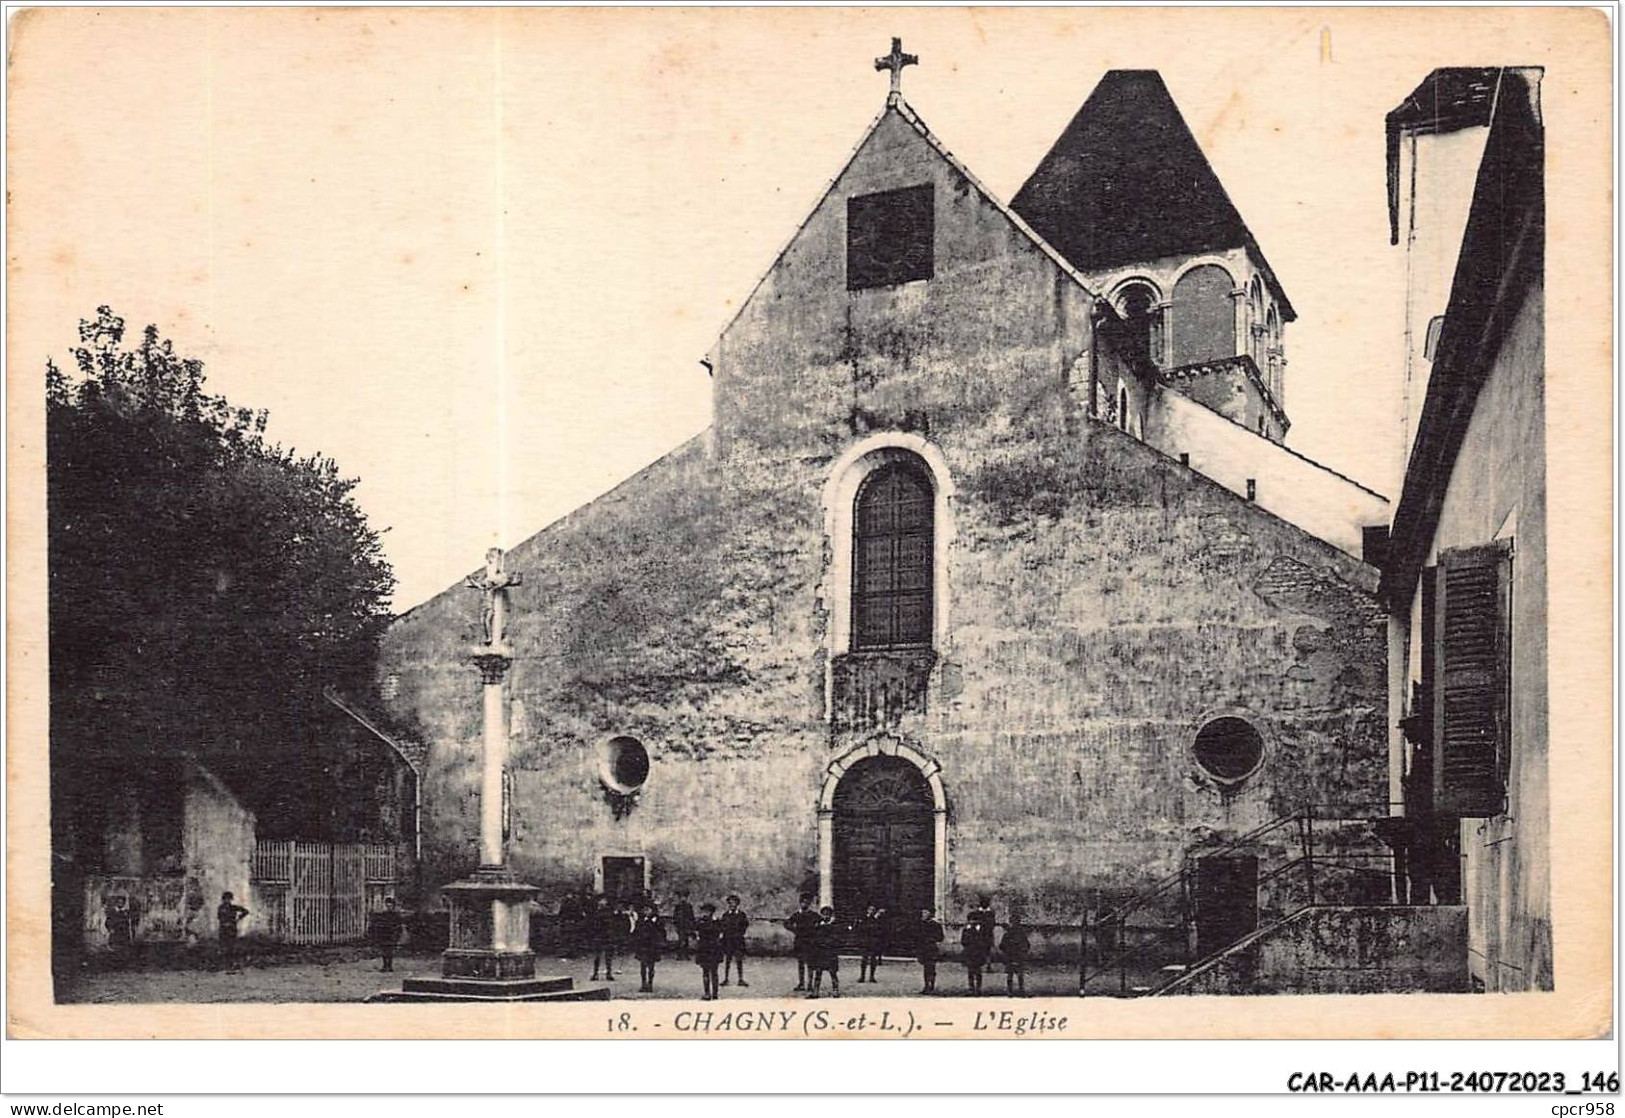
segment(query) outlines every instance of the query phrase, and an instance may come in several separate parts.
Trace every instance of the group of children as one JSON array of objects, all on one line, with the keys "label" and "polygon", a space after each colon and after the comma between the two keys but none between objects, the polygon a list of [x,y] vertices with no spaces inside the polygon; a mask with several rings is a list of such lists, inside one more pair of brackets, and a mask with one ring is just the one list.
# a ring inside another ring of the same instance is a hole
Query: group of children
[{"label": "group of children", "polygon": [[[966,968],[968,993],[979,995],[983,990],[983,977],[994,953],[995,920],[989,899],[984,896],[979,899],[978,907],[969,911],[961,937],[962,957]],[[997,954],[1004,967],[1008,994],[1025,997],[1025,974],[1031,951],[1030,934],[1019,913],[1013,913],[997,946]],[[927,992],[934,991],[934,966],[927,968]]]},{"label": "group of children", "polygon": [[[726,910],[719,917],[715,903],[702,903],[698,917],[684,892],[672,913],[679,951],[687,951],[692,941],[695,961],[701,968],[705,1000],[716,998],[718,986],[728,986],[731,973],[740,987],[749,987],[744,974],[745,938],[749,918],[739,909],[740,898],[734,894],[726,898]],[[614,902],[600,896],[591,929],[594,952],[592,981],[598,981],[601,969],[604,981],[614,981],[615,954],[627,948],[640,964],[640,992],[653,993],[656,967],[667,946],[667,926],[651,899]]]},{"label": "group of children", "polygon": [[824,978],[828,977],[832,996],[839,996],[839,952],[845,938],[845,929],[836,923],[834,911],[830,906],[821,907],[816,913],[812,910],[812,894],[801,894],[798,910],[785,920],[785,926],[792,934],[798,973],[797,991],[805,991],[807,998],[817,998],[821,995]]},{"label": "group of children", "polygon": [[[828,976],[831,994],[839,997],[839,951],[848,942],[855,941],[860,960],[858,983],[878,981],[876,973],[891,936],[911,941],[924,978],[920,994],[936,993],[937,970],[945,931],[930,909],[921,909],[918,923],[904,930],[888,921],[886,911],[874,905],[867,906],[864,914],[851,928],[837,923],[833,910],[828,905],[813,913],[811,894],[802,895],[799,909],[785,922],[794,937],[798,974],[797,991],[805,990],[811,999],[821,995],[824,977]],[[981,897],[977,908],[969,912],[961,940],[969,993],[982,993],[983,977],[994,953],[995,921],[988,897]],[[1030,934],[1018,913],[1012,916],[996,951],[1005,968],[1007,988],[1012,995],[1025,996],[1025,972],[1031,952]]]},{"label": "group of children", "polygon": [[[856,924],[840,923],[829,905],[814,910],[811,893],[800,896],[798,909],[782,922],[792,935],[797,969],[796,991],[814,998],[840,993],[840,955],[845,948],[856,947],[860,958],[859,983],[874,983],[889,941],[895,938],[910,942],[923,973],[922,994],[934,994],[945,930],[927,908],[912,927],[898,927],[879,906],[869,905]],[[727,896],[723,912],[712,902],[701,903],[697,915],[684,891],[673,908],[671,920],[679,953],[691,950],[702,975],[702,1000],[714,1000],[731,979],[741,988],[748,987],[743,967],[749,918],[741,909],[738,895]],[[593,980],[613,981],[615,954],[624,945],[639,960],[641,993],[654,992],[655,967],[667,947],[667,926],[651,899],[613,903],[600,896],[592,932],[595,949]],[[996,944],[996,923],[989,899],[984,896],[968,914],[960,940],[969,994],[982,994],[984,975],[996,953],[1004,968],[1009,994],[1024,997],[1027,964],[1031,953],[1030,935],[1019,914],[1013,914]]]},{"label": "group of children", "polygon": [[[893,941],[909,945],[922,969],[922,994],[936,994],[937,967],[946,933],[929,908],[920,911],[918,922],[897,922],[872,903],[855,923],[840,923],[830,905],[815,909],[813,894],[803,893],[798,909],[782,922],[792,936],[797,967],[796,991],[814,999],[823,996],[826,984],[831,997],[840,995],[840,957],[843,950],[855,947],[860,960],[858,983],[875,983],[884,954]],[[629,901],[600,897],[583,911],[583,936],[593,948],[593,980],[615,981],[615,957],[625,951],[639,960],[640,993],[654,993],[656,967],[668,948],[668,925],[647,895]],[[722,987],[734,984],[748,989],[744,966],[749,919],[737,895],[728,895],[721,913],[713,902],[702,903],[697,914],[684,891],[673,907],[670,923],[679,953],[691,950],[702,975],[702,1000],[716,1000]],[[969,994],[982,994],[984,974],[995,954],[996,924],[989,898],[984,896],[968,914],[960,940]],[[1024,996],[1026,968],[1032,950],[1029,932],[1018,913],[1012,915],[996,948],[1010,994]],[[383,969],[389,971],[404,922],[392,897],[383,911],[374,915],[370,936],[383,955]],[[229,954],[240,922],[247,914],[227,893],[218,910],[222,948]]]}]

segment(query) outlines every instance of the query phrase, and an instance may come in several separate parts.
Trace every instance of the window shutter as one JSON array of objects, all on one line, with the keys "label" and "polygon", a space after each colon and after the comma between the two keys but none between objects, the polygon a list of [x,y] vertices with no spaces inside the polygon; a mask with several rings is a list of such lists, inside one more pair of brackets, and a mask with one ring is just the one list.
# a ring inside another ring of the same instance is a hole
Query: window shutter
[{"label": "window shutter", "polygon": [[1509,626],[1510,544],[1442,552],[1434,589],[1432,638],[1433,774],[1435,809],[1439,814],[1460,817],[1484,817],[1498,814],[1504,809],[1509,727]]}]

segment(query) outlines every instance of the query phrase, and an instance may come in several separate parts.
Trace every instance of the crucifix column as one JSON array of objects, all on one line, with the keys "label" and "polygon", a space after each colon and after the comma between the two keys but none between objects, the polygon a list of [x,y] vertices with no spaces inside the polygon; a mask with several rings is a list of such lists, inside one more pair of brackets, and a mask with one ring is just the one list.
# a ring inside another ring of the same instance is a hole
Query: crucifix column
[{"label": "crucifix column", "polygon": [[607,997],[608,990],[575,991],[570,978],[538,978],[530,945],[530,905],[539,890],[519,880],[507,864],[504,836],[504,777],[507,754],[506,679],[514,657],[507,639],[508,589],[522,584],[521,574],[506,569],[502,549],[488,550],[484,571],[469,577],[465,585],[483,593],[482,639],[469,656],[481,677],[483,722],[479,817],[479,867],[470,875],[443,887],[450,909],[449,945],[443,954],[441,978],[408,978],[400,992],[380,995],[380,1000],[398,1001],[419,1000],[441,1001],[576,1000]]},{"label": "crucifix column", "polygon": [[468,578],[466,585],[485,594],[483,621],[485,643],[477,649],[471,658],[481,675],[483,687],[483,735],[479,846],[481,869],[500,868],[506,864],[503,836],[503,789],[507,750],[507,725],[504,684],[513,656],[506,639],[507,589],[522,584],[522,574],[505,570],[502,550],[494,547],[487,552],[485,572]]}]

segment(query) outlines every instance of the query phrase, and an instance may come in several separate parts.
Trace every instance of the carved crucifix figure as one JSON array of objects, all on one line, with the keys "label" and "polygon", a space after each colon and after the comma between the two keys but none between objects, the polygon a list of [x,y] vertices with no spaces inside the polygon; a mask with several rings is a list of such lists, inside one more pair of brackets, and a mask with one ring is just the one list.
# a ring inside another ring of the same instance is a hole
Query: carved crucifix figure
[{"label": "carved crucifix figure", "polygon": [[890,55],[875,59],[875,67],[877,71],[890,70],[890,99],[897,99],[900,95],[901,70],[906,66],[918,64],[918,57],[902,51],[900,38],[893,37]]},{"label": "carved crucifix figure", "polygon": [[485,569],[482,573],[469,576],[465,585],[485,593],[483,624],[485,644],[493,646],[501,645],[505,637],[506,591],[508,587],[522,585],[522,573],[506,571],[503,564],[504,554],[503,549],[493,547],[487,551]]}]

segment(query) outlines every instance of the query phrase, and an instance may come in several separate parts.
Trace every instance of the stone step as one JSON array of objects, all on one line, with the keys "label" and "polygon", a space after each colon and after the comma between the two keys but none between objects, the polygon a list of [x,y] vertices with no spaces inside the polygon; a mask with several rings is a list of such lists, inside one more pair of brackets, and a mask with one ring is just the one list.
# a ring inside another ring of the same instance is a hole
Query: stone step
[{"label": "stone step", "polygon": [[477,1003],[494,1004],[599,1001],[610,1000],[611,992],[606,988],[560,990],[518,995],[494,994],[462,994],[452,993],[400,991],[383,991],[368,998],[368,1003]]},{"label": "stone step", "polygon": [[430,1002],[472,1002],[489,1003],[554,1001],[558,1002],[608,1000],[611,995],[609,988],[576,989],[572,978],[566,976],[500,979],[424,977],[408,978],[403,981],[402,989],[381,991],[366,1000],[373,1003]]},{"label": "stone step", "polygon": [[496,979],[480,979],[460,977],[451,978],[437,977],[407,977],[402,984],[404,992],[417,993],[456,994],[487,997],[510,997],[520,995],[564,992],[573,989],[573,979],[567,976]]}]

